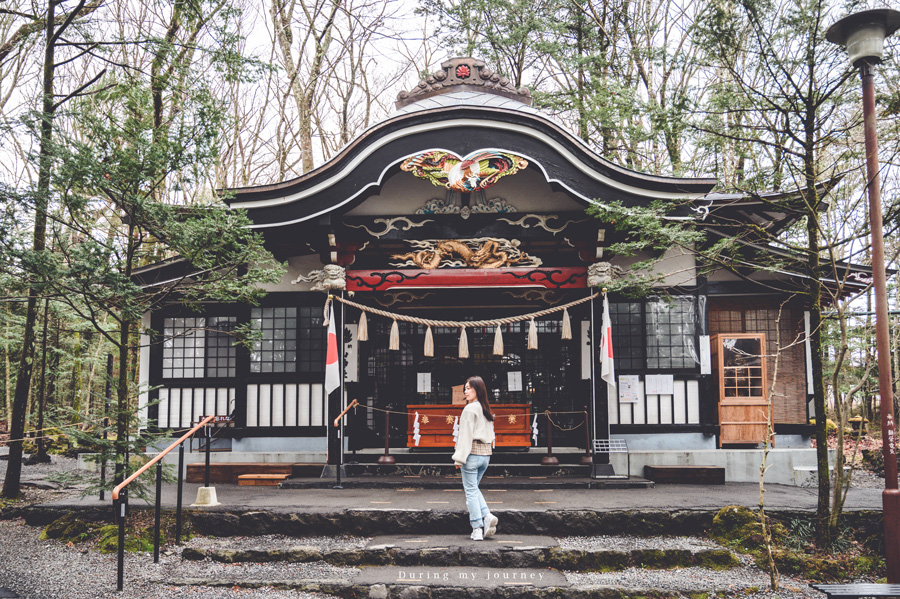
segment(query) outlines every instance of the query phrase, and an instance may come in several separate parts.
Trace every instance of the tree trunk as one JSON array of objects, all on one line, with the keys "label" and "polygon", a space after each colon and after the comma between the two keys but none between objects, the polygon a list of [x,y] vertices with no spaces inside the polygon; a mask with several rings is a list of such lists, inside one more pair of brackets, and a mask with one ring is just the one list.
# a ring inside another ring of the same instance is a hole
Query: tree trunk
[{"label": "tree trunk", "polygon": [[50,460],[47,450],[44,431],[44,413],[46,401],[47,357],[47,341],[49,314],[49,300],[45,299],[42,330],[41,357],[41,369],[39,389],[37,401],[38,402],[37,413],[37,451],[36,460],[41,463],[48,463]]},{"label": "tree trunk", "polygon": [[[127,470],[129,425],[131,413],[129,398],[129,361],[131,329],[135,323],[124,317],[124,310],[122,315],[118,320],[120,328],[118,343],[118,373],[116,390],[117,404],[116,414],[115,469],[115,481],[117,485],[125,479]],[[131,222],[128,227],[128,245],[124,265],[123,274],[128,280],[131,276],[134,262],[135,244],[135,225]]]},{"label": "tree trunk", "polygon": [[[7,470],[1,495],[7,498],[16,498],[21,491],[22,441],[24,435],[28,396],[32,372],[32,354],[34,346],[38,291],[32,286],[28,292],[28,297],[21,355],[17,373],[17,380],[10,422],[10,438]],[[50,150],[54,107],[53,89],[55,40],[54,35],[55,1],[47,4],[46,25],[46,40],[43,67],[42,104],[38,184],[35,196],[35,219],[33,231],[33,249],[36,253],[44,251],[48,201],[52,163]]]},{"label": "tree trunk", "polygon": [[[827,417],[823,376],[822,335],[822,288],[819,276],[820,269],[819,246],[818,209],[819,200],[816,185],[815,172],[814,149],[807,147],[805,159],[805,173],[807,188],[806,204],[807,216],[806,228],[808,248],[807,269],[810,279],[808,291],[810,316],[810,352],[816,424],[815,438],[817,447],[818,493],[816,520],[816,545],[821,549],[829,546],[830,496],[830,484],[827,435],[826,429]],[[810,144],[814,138],[814,131],[807,131],[806,138]],[[807,124],[814,127],[814,121],[807,120]]]}]

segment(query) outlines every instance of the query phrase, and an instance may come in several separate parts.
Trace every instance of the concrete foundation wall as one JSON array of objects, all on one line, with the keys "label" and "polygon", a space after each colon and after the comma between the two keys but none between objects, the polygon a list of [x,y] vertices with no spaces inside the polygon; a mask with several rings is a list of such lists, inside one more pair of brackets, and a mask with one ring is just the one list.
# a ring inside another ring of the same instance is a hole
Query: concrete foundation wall
[{"label": "concrete foundation wall", "polygon": [[[643,476],[643,466],[648,465],[698,465],[724,467],[726,482],[758,482],[763,455],[763,449],[711,449],[707,450],[630,450],[631,476]],[[806,486],[810,469],[816,471],[816,449],[770,449],[766,462],[768,468],[764,479],[766,483],[796,486]],[[627,467],[627,456],[623,454],[612,454],[610,461],[618,474],[625,474]]]}]

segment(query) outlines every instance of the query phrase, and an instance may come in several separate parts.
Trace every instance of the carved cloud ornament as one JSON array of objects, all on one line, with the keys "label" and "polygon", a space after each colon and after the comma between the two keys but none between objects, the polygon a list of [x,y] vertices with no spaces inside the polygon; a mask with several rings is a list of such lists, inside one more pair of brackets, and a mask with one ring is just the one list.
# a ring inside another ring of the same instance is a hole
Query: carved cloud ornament
[{"label": "carved cloud ornament", "polygon": [[341,291],[346,289],[346,273],[344,268],[335,264],[329,264],[324,266],[322,270],[313,270],[307,276],[301,275],[291,282],[291,284],[296,284],[300,282],[315,282],[311,289],[313,291]]}]

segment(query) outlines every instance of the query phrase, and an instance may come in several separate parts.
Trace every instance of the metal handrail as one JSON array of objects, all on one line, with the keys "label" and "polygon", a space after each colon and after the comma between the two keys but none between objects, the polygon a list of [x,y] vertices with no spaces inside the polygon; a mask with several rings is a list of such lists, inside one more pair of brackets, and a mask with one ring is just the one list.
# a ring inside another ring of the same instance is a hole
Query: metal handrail
[{"label": "metal handrail", "polygon": [[215,419],[216,415],[210,415],[205,418],[177,441],[161,452],[154,458],[114,488],[112,492],[112,497],[113,501],[117,501],[119,497],[120,491],[162,458],[171,451],[193,435],[197,431]]},{"label": "metal handrail", "polygon": [[[182,481],[184,454],[183,443],[194,435],[197,431],[206,426],[218,417],[211,415],[202,420],[181,437],[113,489],[112,495],[114,512],[118,521],[117,590],[122,592],[124,585],[124,561],[125,525],[127,514],[127,494],[126,487],[138,477],[155,464],[157,466],[156,477],[155,521],[154,536],[154,564],[159,562],[159,545],[161,508],[162,465],[161,461],[173,448],[179,447],[177,515],[176,534],[176,543],[180,543],[181,519]],[[209,439],[207,445],[206,476],[206,486],[209,486]]]}]

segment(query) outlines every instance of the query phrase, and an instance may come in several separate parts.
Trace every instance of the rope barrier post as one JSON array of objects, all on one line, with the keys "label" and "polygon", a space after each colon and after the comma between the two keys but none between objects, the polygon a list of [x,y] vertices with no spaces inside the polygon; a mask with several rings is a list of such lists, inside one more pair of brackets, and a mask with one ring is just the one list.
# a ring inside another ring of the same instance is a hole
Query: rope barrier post
[{"label": "rope barrier post", "polygon": [[161,501],[162,479],[162,460],[156,463],[156,496],[154,520],[154,563],[159,563],[159,543],[161,523]]},{"label": "rope barrier post", "polygon": [[589,412],[586,405],[583,414],[584,414],[585,436],[585,455],[581,457],[580,463],[583,465],[592,465],[593,463],[591,452],[589,417]]},{"label": "rope barrier post", "polygon": [[545,413],[547,420],[547,455],[542,458],[541,463],[542,465],[557,466],[559,465],[559,459],[553,456],[553,423],[548,409]]},{"label": "rope barrier post", "polygon": [[209,489],[210,485],[210,454],[211,444],[210,427],[207,425],[204,429],[204,434],[206,441],[205,461],[205,465],[204,486]]},{"label": "rope barrier post", "polygon": [[338,463],[336,469],[336,483],[333,489],[343,489],[341,482],[341,471],[343,463],[343,449],[342,445],[343,441],[341,435],[342,426],[340,423],[336,431],[338,443],[341,445],[341,451],[339,457]]},{"label": "rope barrier post", "polygon": [[389,428],[390,412],[385,410],[385,428],[384,432],[385,446],[385,453],[377,461],[378,464],[387,465],[392,465],[396,463],[395,458],[389,454]]},{"label": "rope barrier post", "polygon": [[184,441],[179,446],[178,476],[176,510],[176,522],[175,541],[176,545],[181,545],[182,519],[183,484],[184,474]]},{"label": "rope barrier post", "polygon": [[117,560],[117,590],[122,592],[124,585],[124,556],[125,534],[125,527],[127,508],[127,495],[124,490],[117,501],[118,533]]}]

